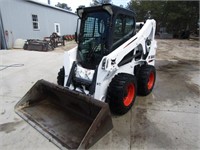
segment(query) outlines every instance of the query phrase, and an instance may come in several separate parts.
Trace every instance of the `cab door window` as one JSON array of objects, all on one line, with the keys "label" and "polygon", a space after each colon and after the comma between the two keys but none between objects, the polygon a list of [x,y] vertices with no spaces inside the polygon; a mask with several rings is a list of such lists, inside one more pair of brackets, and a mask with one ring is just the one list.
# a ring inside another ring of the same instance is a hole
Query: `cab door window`
[{"label": "cab door window", "polygon": [[135,25],[134,18],[124,15],[121,14],[117,16],[114,23],[114,27],[113,40],[113,49],[114,49],[118,47],[132,37],[134,33],[134,29]]},{"label": "cab door window", "polygon": [[123,16],[122,15],[118,15],[115,21],[114,34],[113,43],[114,43],[119,40],[123,37],[123,23],[124,25],[123,20]]}]

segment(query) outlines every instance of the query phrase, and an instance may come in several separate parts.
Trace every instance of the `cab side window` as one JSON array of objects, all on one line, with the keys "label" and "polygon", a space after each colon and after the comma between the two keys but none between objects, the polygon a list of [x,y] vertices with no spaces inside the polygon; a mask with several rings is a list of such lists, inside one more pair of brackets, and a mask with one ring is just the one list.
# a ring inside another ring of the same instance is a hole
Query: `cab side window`
[{"label": "cab side window", "polygon": [[133,18],[130,17],[126,17],[125,20],[125,35],[128,34],[132,34],[134,31],[134,22]]},{"label": "cab side window", "polygon": [[118,15],[115,21],[114,34],[113,43],[114,43],[119,40],[123,37],[123,16],[122,15]]},{"label": "cab side window", "polygon": [[119,14],[116,18],[114,23],[114,27],[113,42],[113,49],[117,48],[118,47],[129,39],[134,35],[134,30],[135,24],[134,19],[135,18],[131,17],[125,15]]}]

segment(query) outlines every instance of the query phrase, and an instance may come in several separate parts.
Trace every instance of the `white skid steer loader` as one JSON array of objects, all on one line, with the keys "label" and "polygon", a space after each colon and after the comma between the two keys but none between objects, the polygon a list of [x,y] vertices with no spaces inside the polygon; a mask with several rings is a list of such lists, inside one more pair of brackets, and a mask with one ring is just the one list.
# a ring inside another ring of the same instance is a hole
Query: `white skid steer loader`
[{"label": "white skid steer loader", "polygon": [[100,6],[81,8],[76,9],[79,17],[77,24],[76,39],[78,46],[64,53],[64,65],[60,70],[57,77],[58,85],[53,84],[43,80],[39,80],[18,103],[15,107],[15,111],[25,120],[61,149],[76,149],[89,148],[103,136],[113,128],[110,112],[120,115],[127,113],[131,108],[137,95],[141,95],[146,96],[151,92],[154,86],[156,75],[156,71],[154,66],[155,62],[156,46],[155,36],[156,22],[152,19],[148,19],[143,23],[135,23],[135,12],[109,4],[105,4]]}]

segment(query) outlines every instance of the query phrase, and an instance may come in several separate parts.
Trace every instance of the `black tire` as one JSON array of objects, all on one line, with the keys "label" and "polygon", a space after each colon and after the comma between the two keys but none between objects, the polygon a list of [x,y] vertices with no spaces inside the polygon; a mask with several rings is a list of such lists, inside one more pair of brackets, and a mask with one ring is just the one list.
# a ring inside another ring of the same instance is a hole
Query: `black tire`
[{"label": "black tire", "polygon": [[153,90],[156,78],[156,70],[154,66],[146,65],[142,65],[144,66],[141,66],[138,76],[138,81],[137,79],[138,87],[138,95],[142,96],[146,96],[151,93],[152,89]]},{"label": "black tire", "polygon": [[64,86],[64,78],[65,74],[64,67],[62,67],[58,73],[57,80],[58,85]]},{"label": "black tire", "polygon": [[119,73],[121,74],[117,74],[112,80],[108,88],[106,102],[110,104],[109,105],[110,109],[113,114],[122,115],[128,112],[131,108],[135,100],[137,91],[137,83],[136,78],[132,75],[127,74],[123,73]]}]

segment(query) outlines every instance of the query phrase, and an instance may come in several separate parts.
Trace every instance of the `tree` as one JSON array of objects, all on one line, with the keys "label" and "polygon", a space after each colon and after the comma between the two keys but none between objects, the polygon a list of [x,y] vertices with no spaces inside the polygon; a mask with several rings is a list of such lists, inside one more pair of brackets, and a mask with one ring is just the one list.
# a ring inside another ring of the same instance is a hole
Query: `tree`
[{"label": "tree", "polygon": [[71,7],[69,7],[66,3],[62,3],[58,2],[58,4],[54,6],[64,9],[65,9],[69,11],[72,11]]},{"label": "tree", "polygon": [[185,31],[192,31],[197,29],[197,24],[199,17],[199,1],[166,1],[168,0],[162,1],[149,1],[135,0],[131,0],[128,4],[127,8],[134,11],[136,14],[136,19],[139,21],[144,21],[145,19],[144,17],[147,13],[149,11],[151,12],[151,16],[157,21],[157,25],[161,27],[166,27],[167,31],[173,33],[175,37],[178,33],[180,36],[180,32]]},{"label": "tree", "polygon": [[94,2],[90,3],[91,6],[95,6],[108,3],[111,3],[112,0],[91,0]]}]

